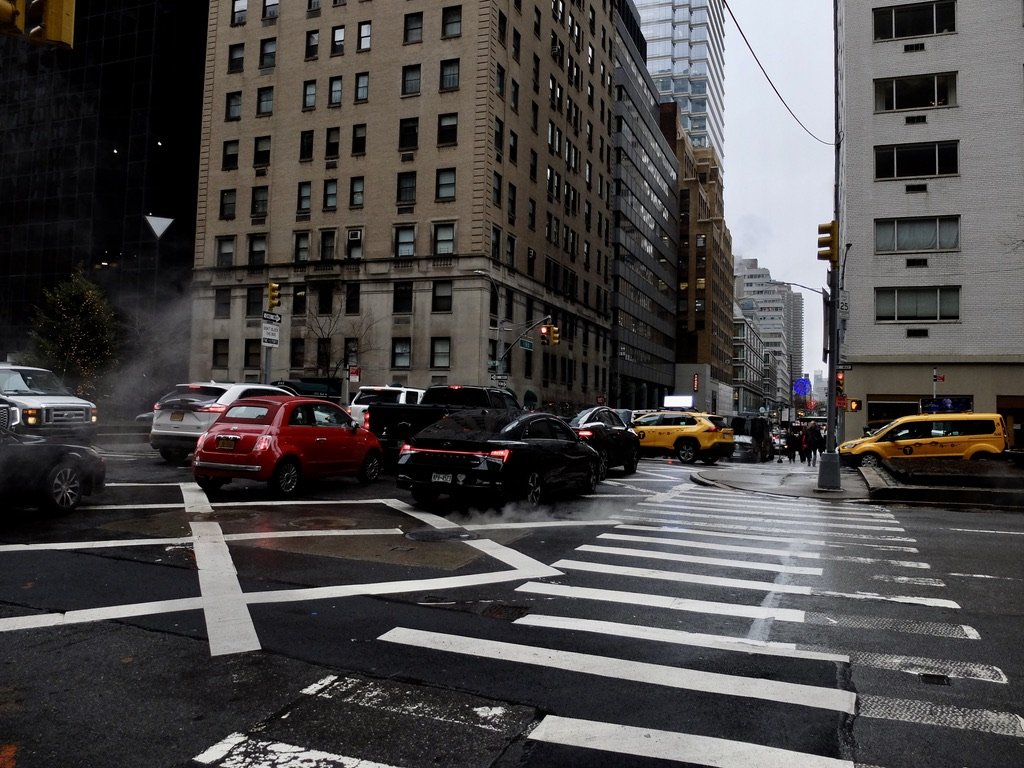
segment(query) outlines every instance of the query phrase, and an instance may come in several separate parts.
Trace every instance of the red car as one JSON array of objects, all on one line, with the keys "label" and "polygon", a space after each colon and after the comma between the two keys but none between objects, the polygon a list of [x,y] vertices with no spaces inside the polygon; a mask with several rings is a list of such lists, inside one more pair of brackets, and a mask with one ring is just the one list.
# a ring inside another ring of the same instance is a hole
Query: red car
[{"label": "red car", "polygon": [[236,400],[199,439],[193,459],[193,474],[197,483],[206,490],[217,489],[236,477],[268,482],[271,491],[280,496],[295,495],[306,480],[355,475],[363,484],[378,479],[382,468],[382,451],[376,436],[355,422],[342,407],[321,399],[284,396],[264,396]]}]

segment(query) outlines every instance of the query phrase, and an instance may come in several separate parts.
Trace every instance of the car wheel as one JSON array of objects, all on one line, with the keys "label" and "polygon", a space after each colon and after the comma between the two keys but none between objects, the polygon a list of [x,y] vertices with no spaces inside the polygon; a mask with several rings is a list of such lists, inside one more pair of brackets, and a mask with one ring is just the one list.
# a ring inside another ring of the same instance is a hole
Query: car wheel
[{"label": "car wheel", "polygon": [[525,486],[525,499],[529,505],[536,507],[541,504],[544,496],[543,483],[539,472],[534,471],[530,473],[526,479]]},{"label": "car wheel", "polygon": [[419,487],[414,487],[411,491],[412,498],[418,503],[423,504],[427,504],[435,502],[439,496],[439,492],[431,488]]},{"label": "car wheel", "polygon": [[41,503],[49,512],[62,513],[71,512],[79,506],[83,495],[83,483],[80,470],[76,462],[71,459],[63,459],[49,470],[47,474],[41,496]]},{"label": "car wheel", "polygon": [[159,452],[164,461],[170,464],[179,465],[184,464],[188,456],[188,452],[182,449],[162,448]]},{"label": "car wheel", "polygon": [[203,477],[196,477],[195,480],[199,487],[205,491],[216,491],[223,487],[227,482],[227,480],[223,478]]},{"label": "car wheel", "polygon": [[637,470],[640,458],[638,448],[630,448],[624,463],[624,473],[627,475],[633,475]]},{"label": "car wheel", "polygon": [[582,494],[586,495],[595,493],[598,484],[602,478],[599,477],[600,473],[600,465],[589,464],[586,475],[582,487]]},{"label": "car wheel", "polygon": [[865,453],[860,458],[859,464],[861,467],[876,468],[880,466],[881,460],[877,454],[873,453]]},{"label": "car wheel", "polygon": [[381,474],[383,465],[381,455],[375,452],[372,452],[367,455],[357,476],[360,483],[365,485],[377,480]]},{"label": "car wheel", "polygon": [[297,493],[301,484],[301,469],[298,463],[293,459],[284,459],[276,467],[272,477],[268,483],[270,490],[277,496],[291,496]]},{"label": "car wheel", "polygon": [[973,455],[970,460],[973,461],[988,461],[996,459],[998,457],[996,455],[991,453],[985,452],[980,452]]},{"label": "car wheel", "polygon": [[718,459],[717,457],[710,456],[706,456],[701,458],[702,462],[707,465],[713,465],[717,463]]},{"label": "car wheel", "polygon": [[604,480],[607,477],[609,464],[609,456],[607,451],[602,448],[599,452],[599,456],[597,470],[597,477],[598,481]]},{"label": "car wheel", "polygon": [[693,441],[685,440],[676,444],[676,454],[680,462],[688,464],[696,463],[698,450],[696,445]]}]

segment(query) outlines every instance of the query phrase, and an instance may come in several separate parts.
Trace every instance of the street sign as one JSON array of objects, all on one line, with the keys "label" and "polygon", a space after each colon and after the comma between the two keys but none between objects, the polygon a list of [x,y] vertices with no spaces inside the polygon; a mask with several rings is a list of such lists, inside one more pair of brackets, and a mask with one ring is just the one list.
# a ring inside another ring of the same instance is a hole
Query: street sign
[{"label": "street sign", "polygon": [[837,371],[847,371],[852,370],[853,367],[852,364],[846,363],[839,363],[835,366]]},{"label": "street sign", "polygon": [[492,373],[490,376],[490,380],[495,382],[498,384],[503,384],[507,383],[508,379],[508,375],[504,374],[496,374]]},{"label": "street sign", "polygon": [[522,349],[527,350],[534,350],[534,344],[532,340],[524,339],[519,339],[519,345]]},{"label": "street sign", "polygon": [[839,290],[838,308],[837,306],[839,319],[844,320],[849,319],[850,305],[849,291],[843,290]]},{"label": "street sign", "polygon": [[264,347],[279,347],[280,343],[280,324],[272,321],[264,321],[262,327],[262,341],[261,345]]},{"label": "street sign", "polygon": [[348,370],[349,381],[352,382],[357,383],[360,381],[361,371],[358,366],[350,366]]},{"label": "street sign", "polygon": [[271,312],[263,311],[263,320],[267,322],[276,323],[280,323],[282,318],[281,314]]}]

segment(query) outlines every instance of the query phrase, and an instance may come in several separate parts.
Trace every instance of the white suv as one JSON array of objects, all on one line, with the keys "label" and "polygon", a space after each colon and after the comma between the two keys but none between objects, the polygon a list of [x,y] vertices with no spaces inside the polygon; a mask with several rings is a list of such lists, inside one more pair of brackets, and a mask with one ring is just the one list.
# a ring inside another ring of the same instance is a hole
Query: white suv
[{"label": "white suv", "polygon": [[295,395],[280,387],[255,383],[237,383],[200,382],[177,385],[173,391],[163,396],[154,406],[154,415],[150,435],[150,445],[159,451],[162,458],[169,463],[182,464],[194,450],[198,439],[226,409],[228,405],[241,398],[265,395]]}]

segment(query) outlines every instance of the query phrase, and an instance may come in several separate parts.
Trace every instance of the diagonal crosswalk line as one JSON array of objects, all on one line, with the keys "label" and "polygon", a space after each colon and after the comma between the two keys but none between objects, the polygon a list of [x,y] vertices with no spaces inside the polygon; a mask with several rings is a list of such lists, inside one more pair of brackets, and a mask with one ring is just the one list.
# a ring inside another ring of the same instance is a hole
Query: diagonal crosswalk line
[{"label": "diagonal crosswalk line", "polygon": [[626,755],[721,768],[854,768],[854,763],[847,760],[798,752],[779,748],[720,738],[548,715],[528,737],[533,740],[567,746],[579,747]]},{"label": "diagonal crosswalk line", "polygon": [[379,640],[478,657],[564,670],[572,672],[714,694],[757,699],[853,714],[857,696],[852,692],[830,688],[723,674],[596,655],[406,628],[397,627],[380,636]]}]

